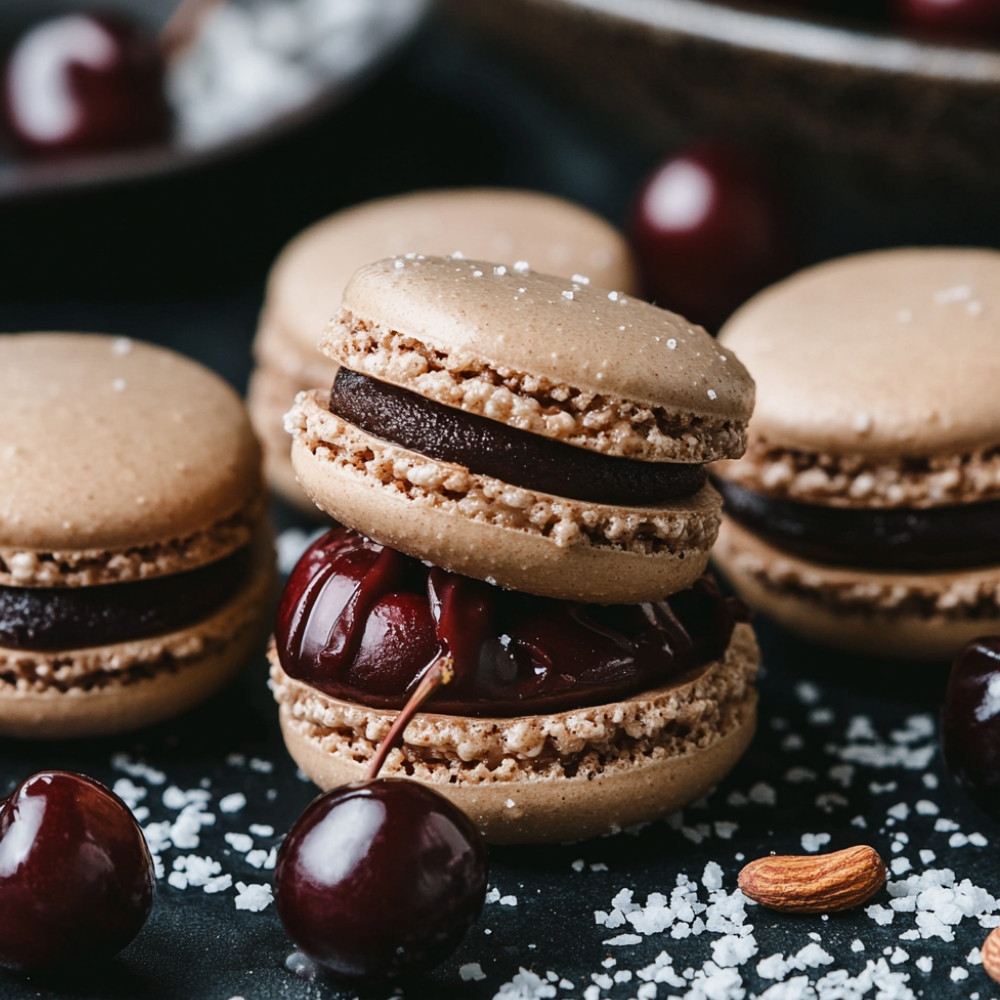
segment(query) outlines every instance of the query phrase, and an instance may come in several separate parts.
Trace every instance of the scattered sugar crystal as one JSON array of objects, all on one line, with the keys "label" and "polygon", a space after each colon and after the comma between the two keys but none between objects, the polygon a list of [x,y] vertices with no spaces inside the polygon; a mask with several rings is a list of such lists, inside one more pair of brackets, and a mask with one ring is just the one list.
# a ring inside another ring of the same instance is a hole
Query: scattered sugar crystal
[{"label": "scattered sugar crystal", "polygon": [[248,828],[249,832],[255,836],[264,837],[270,837],[274,835],[274,827],[268,824],[251,823]]},{"label": "scattered sugar crystal", "polygon": [[134,811],[139,802],[147,796],[147,788],[137,785],[128,778],[118,778],[113,785],[113,791]]},{"label": "scattered sugar crystal", "polygon": [[777,800],[775,789],[768,783],[761,781],[754,784],[748,791],[748,797],[751,802],[762,805],[774,805]]},{"label": "scattered sugar crystal", "polygon": [[711,861],[705,865],[702,878],[702,883],[706,889],[713,890],[721,889],[723,885],[723,872],[721,867],[717,862]]},{"label": "scattered sugar crystal", "polygon": [[936,854],[933,850],[927,849],[921,849],[919,852],[919,856],[922,864],[926,866],[932,864],[936,859]]},{"label": "scattered sugar crystal", "polygon": [[518,260],[513,265],[513,270],[520,274],[526,273],[530,270],[530,266],[528,262],[524,260]]},{"label": "scattered sugar crystal", "polygon": [[909,954],[902,948],[897,947],[891,950],[891,954],[889,960],[891,964],[901,964],[909,960]]},{"label": "scattered sugar crystal", "polygon": [[950,979],[954,982],[962,981],[969,977],[969,971],[963,967],[953,966],[950,972]]},{"label": "scattered sugar crystal", "polygon": [[809,853],[816,853],[824,846],[830,843],[831,835],[827,833],[806,833],[801,836],[801,843],[803,850]]},{"label": "scattered sugar crystal", "polygon": [[865,950],[865,946],[863,942],[859,939],[855,938],[851,944],[851,951],[856,953],[861,952]]},{"label": "scattered sugar crystal", "polygon": [[509,894],[500,897],[498,901],[500,905],[504,906],[515,907],[518,905],[518,900],[516,895]]},{"label": "scattered sugar crystal", "polygon": [[717,400],[717,394],[714,389],[707,389],[707,395],[710,400]]},{"label": "scattered sugar crystal", "polygon": [[959,830],[959,825],[954,821],[944,817],[940,817],[935,821],[934,828],[935,832],[950,832]]},{"label": "scattered sugar crystal", "polygon": [[727,840],[732,838],[734,834],[739,828],[738,824],[730,821],[723,821],[715,821],[713,825],[715,833],[719,838]]},{"label": "scattered sugar crystal", "polygon": [[493,267],[493,272],[495,276],[505,276],[507,273],[507,268],[502,265],[498,265]]},{"label": "scattered sugar crystal", "polygon": [[218,807],[220,811],[227,814],[231,814],[240,811],[246,804],[246,798],[244,794],[240,792],[235,792],[224,796],[219,800]]},{"label": "scattered sugar crystal", "polygon": [[467,963],[459,967],[459,976],[462,981],[479,981],[484,980],[486,976],[479,963]]},{"label": "scattered sugar crystal", "polygon": [[905,802],[900,802],[890,807],[887,811],[888,815],[896,819],[905,821],[908,817],[910,812],[910,806]]},{"label": "scattered sugar crystal", "polygon": [[570,300],[574,299],[574,292],[571,290],[563,290],[561,294],[563,299]]},{"label": "scattered sugar crystal", "polygon": [[925,787],[929,789],[936,789],[939,785],[939,781],[936,774],[929,772],[922,775],[922,780]]},{"label": "scattered sugar crystal", "polygon": [[618,300],[620,295],[619,291],[610,291],[607,296],[610,301],[614,302]]},{"label": "scattered sugar crystal", "polygon": [[594,862],[589,867],[592,872],[608,871],[608,865],[602,862]]},{"label": "scattered sugar crystal", "polygon": [[236,882],[237,894],[235,901],[236,910],[248,910],[252,912],[261,912],[269,906],[273,899],[272,890],[270,884],[249,884],[240,881]]},{"label": "scattered sugar crystal", "polygon": [[984,835],[978,832],[968,835],[968,843],[978,847],[984,847],[988,845],[988,840]]},{"label": "scattered sugar crystal", "polygon": [[903,857],[897,857],[892,859],[890,866],[894,875],[901,875],[912,869],[912,865],[909,860]]},{"label": "scattered sugar crystal", "polygon": [[602,941],[603,944],[609,946],[625,946],[638,944],[642,942],[642,937],[636,934],[628,933],[624,933],[615,937]]},{"label": "scattered sugar crystal", "polygon": [[965,846],[968,844],[968,837],[964,834],[960,832],[952,833],[948,841],[948,845],[953,848],[957,848]]},{"label": "scattered sugar crystal", "polygon": [[815,781],[817,777],[816,772],[806,767],[797,766],[789,769],[785,774],[785,780],[789,783],[796,784]]},{"label": "scattered sugar crystal", "polygon": [[225,842],[236,851],[241,854],[245,854],[253,848],[253,838],[247,834],[235,832],[227,832],[224,836]]},{"label": "scattered sugar crystal", "polygon": [[919,799],[915,805],[915,810],[918,815],[936,815],[940,812],[938,805],[932,801],[925,799]]},{"label": "scattered sugar crystal", "polygon": [[925,973],[931,972],[933,968],[933,957],[926,955],[922,955],[916,959],[915,964],[919,970]]},{"label": "scattered sugar crystal", "polygon": [[668,338],[666,342],[667,348],[674,351],[677,347],[677,340],[674,338]]},{"label": "scattered sugar crystal", "polygon": [[574,274],[571,279],[574,283],[582,285],[590,285],[590,278],[587,276],[579,274]]}]

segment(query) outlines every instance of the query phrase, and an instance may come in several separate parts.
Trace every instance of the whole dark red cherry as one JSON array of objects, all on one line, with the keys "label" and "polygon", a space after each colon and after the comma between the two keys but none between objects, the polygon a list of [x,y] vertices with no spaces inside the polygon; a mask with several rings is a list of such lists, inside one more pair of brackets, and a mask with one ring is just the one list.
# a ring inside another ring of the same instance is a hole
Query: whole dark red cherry
[{"label": "whole dark red cherry", "polygon": [[154,36],[137,23],[117,13],[73,13],[37,23],[18,39],[5,62],[0,90],[0,115],[6,136],[14,147],[27,154],[85,153],[140,146],[165,140],[170,133],[171,117],[164,91],[164,63]]},{"label": "whole dark red cherry", "polygon": [[988,44],[1000,42],[1000,4],[995,0],[890,0],[890,10],[895,23],[901,27],[931,38],[946,40],[961,40]]},{"label": "whole dark red cherry", "polygon": [[442,961],[457,947],[483,907],[488,875],[487,851],[481,836],[467,816],[438,793],[408,779],[376,779],[342,786],[318,796],[295,823],[279,850],[274,878],[276,909],[288,935],[307,956],[334,976],[347,979],[392,979],[428,970]]},{"label": "whole dark red cherry", "polygon": [[746,298],[787,271],[790,257],[786,211],[763,165],[751,153],[722,141],[706,140],[694,145],[658,166],[641,187],[632,209],[629,230],[638,259],[646,298],[713,330]]},{"label": "whole dark red cherry", "polygon": [[108,958],[120,951],[141,930],[152,905],[154,877],[153,864],[142,833],[127,806],[108,788],[87,776],[63,771],[45,771],[30,776],[0,803],[0,965],[13,970],[32,971]]},{"label": "whole dark red cherry", "polygon": [[947,683],[941,730],[942,749],[947,765],[960,785],[976,803],[996,819],[1000,819],[1000,635],[978,638],[967,645],[953,662]]}]

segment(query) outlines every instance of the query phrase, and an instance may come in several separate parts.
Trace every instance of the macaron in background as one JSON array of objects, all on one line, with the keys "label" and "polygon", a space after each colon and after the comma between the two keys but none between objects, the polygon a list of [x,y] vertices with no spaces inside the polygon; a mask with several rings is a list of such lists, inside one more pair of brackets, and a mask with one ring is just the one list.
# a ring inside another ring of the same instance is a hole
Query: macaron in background
[{"label": "macaron in background", "polygon": [[746,456],[713,469],[725,498],[727,515],[713,557],[746,600],[795,632],[839,648],[872,655],[916,659],[951,659],[968,640],[1000,628],[1000,407],[1000,251],[969,248],[904,248],[855,255],[816,266],[762,292],[739,310],[719,334],[723,348],[736,351],[757,380],[758,392]]},{"label": "macaron in background", "polygon": [[417,192],[368,202],[329,216],[300,233],[282,251],[271,271],[254,348],[257,365],[249,386],[248,403],[254,425],[264,445],[266,477],[276,491],[308,513],[316,513],[296,483],[288,458],[288,438],[282,420],[298,391],[331,383],[336,366],[318,351],[317,342],[325,326],[338,311],[344,286],[357,268],[372,261],[413,252],[436,254],[460,253],[509,265],[524,259],[535,269],[570,276],[580,273],[600,285],[630,293],[637,287],[637,273],[626,239],[607,222],[582,207],[554,196],[522,190],[478,188]]},{"label": "macaron in background", "polygon": [[360,777],[414,680],[440,654],[454,658],[456,678],[427,702],[381,773],[414,776],[452,797],[496,843],[577,839],[659,816],[701,795],[734,765],[755,730],[757,645],[738,605],[701,577],[720,519],[720,498],[706,480],[704,463],[742,453],[754,383],[734,355],[679,316],[591,283],[471,260],[418,255],[367,264],[347,284],[341,313],[324,334],[323,348],[339,366],[332,390],[302,392],[289,415],[295,472],[313,500],[344,525],[313,545],[289,579],[272,648],[272,683],[288,748],[298,763],[323,788]]},{"label": "macaron in background", "polygon": [[259,449],[239,396],[220,379],[200,365],[165,349],[124,338],[72,333],[25,333],[0,336],[0,598],[0,735],[33,738],[96,736],[139,727],[175,715],[210,695],[232,677],[260,641],[273,587],[273,552],[266,522]]}]

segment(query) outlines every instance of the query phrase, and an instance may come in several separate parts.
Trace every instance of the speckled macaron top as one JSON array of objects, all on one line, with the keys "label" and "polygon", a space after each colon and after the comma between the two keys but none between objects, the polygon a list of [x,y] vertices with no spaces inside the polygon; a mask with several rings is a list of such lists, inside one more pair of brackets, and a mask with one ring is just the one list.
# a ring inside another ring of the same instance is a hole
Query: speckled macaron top
[{"label": "speckled macaron top", "polygon": [[736,356],[682,317],[585,280],[554,277],[523,266],[510,268],[466,259],[418,256],[383,260],[359,269],[345,288],[342,312],[320,341],[324,352],[351,370],[412,390],[435,401],[602,453],[652,461],[701,462],[740,455],[745,445],[745,424],[753,408],[754,383]]},{"label": "speckled macaron top", "polygon": [[1000,383],[1000,252],[985,249],[907,248],[861,254],[825,263],[797,274],[756,296],[730,319],[719,336],[724,349],[736,351],[758,384],[758,399],[752,422],[752,435],[779,446],[810,452],[850,453],[869,456],[921,456],[950,453],[1000,444],[1000,408],[997,404],[997,387]]},{"label": "speckled macaron top", "polygon": [[630,291],[637,284],[637,273],[625,238],[607,222],[580,206],[546,194],[520,190],[479,188],[418,192],[369,202],[326,218],[299,234],[285,249],[272,269],[267,288],[267,312],[294,346],[311,355],[322,328],[337,311],[343,287],[360,263],[412,252],[443,254],[458,253],[509,264],[522,259],[538,270],[570,275],[578,272],[600,285]]},{"label": "speckled macaron top", "polygon": [[200,365],[168,350],[124,338],[72,333],[31,333],[0,336],[0,527],[0,582],[18,585],[76,585],[149,577],[190,568],[217,559],[247,542],[261,516],[260,452],[238,395],[223,381]]}]

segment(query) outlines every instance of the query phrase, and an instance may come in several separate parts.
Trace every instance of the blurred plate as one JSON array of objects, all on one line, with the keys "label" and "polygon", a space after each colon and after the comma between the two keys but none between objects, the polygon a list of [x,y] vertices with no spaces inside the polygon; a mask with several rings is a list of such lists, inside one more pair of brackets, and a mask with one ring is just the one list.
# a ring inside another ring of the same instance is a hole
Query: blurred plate
[{"label": "blurred plate", "polygon": [[840,23],[794,18],[764,4],[739,8],[700,0],[498,0],[474,4],[448,0],[453,14],[561,83],[564,89],[615,116],[615,121],[655,146],[670,148],[681,130],[797,145],[823,155],[888,168],[889,172],[967,181],[978,186],[996,186],[1000,177],[1000,52],[917,41],[859,22]]},{"label": "blurred plate", "polygon": [[[0,148],[0,201],[133,181],[196,168],[268,142],[343,103],[414,32],[429,7],[429,0],[232,0],[207,17],[193,45],[168,70],[167,90],[176,115],[175,134],[170,144],[83,157],[21,160]],[[0,52],[24,25],[65,10],[94,8],[93,2],[69,4],[55,0],[4,0],[0,6]],[[99,6],[125,9],[157,30],[176,6],[179,0],[119,0]]]}]

